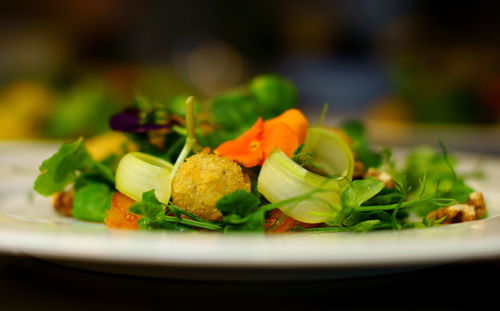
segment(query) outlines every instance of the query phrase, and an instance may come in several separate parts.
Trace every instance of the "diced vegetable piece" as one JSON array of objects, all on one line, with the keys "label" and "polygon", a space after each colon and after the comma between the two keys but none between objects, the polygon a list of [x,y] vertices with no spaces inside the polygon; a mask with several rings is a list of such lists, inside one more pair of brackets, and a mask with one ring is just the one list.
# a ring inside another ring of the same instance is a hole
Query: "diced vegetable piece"
[{"label": "diced vegetable piece", "polygon": [[265,225],[265,231],[271,233],[288,233],[293,232],[294,228],[298,227],[307,229],[319,226],[315,224],[309,224],[300,222],[284,214],[279,209],[275,209],[268,214],[270,215],[266,218]]},{"label": "diced vegetable piece", "polygon": [[129,212],[129,208],[136,202],[120,192],[116,192],[113,196],[111,202],[111,208],[107,212],[107,216],[105,220],[106,227],[122,229],[137,230],[139,229],[138,222],[140,216],[130,213]]}]

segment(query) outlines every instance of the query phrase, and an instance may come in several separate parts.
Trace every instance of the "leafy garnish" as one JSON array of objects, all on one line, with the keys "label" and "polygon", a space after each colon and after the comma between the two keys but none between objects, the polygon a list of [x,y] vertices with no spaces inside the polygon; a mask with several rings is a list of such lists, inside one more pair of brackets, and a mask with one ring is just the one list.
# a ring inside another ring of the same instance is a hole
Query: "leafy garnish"
[{"label": "leafy garnish", "polygon": [[214,148],[226,141],[234,139],[247,130],[257,121],[259,116],[264,120],[272,118],[295,106],[297,96],[295,87],[285,79],[274,75],[264,75],[255,78],[249,84],[247,88],[232,90],[215,97],[211,103],[211,110],[215,123],[215,130],[200,136],[200,143],[204,146]]},{"label": "leafy garnish", "polygon": [[35,181],[34,186],[34,190],[43,195],[48,196],[64,190],[69,185],[75,182],[78,177],[82,172],[91,173],[96,173],[102,175],[104,179],[111,183],[114,183],[114,177],[112,172],[106,165],[97,162],[92,159],[86,149],[83,142],[83,138],[80,138],[73,142],[63,144],[57,152],[48,159],[43,162],[39,168],[40,174]]},{"label": "leafy garnish", "polygon": [[221,226],[215,223],[208,221],[181,218],[181,214],[190,215],[190,214],[176,206],[174,216],[169,216],[170,210],[156,198],[154,190],[152,190],[147,192],[143,193],[141,202],[137,202],[128,210],[133,213],[144,216],[139,221],[139,226],[141,229],[152,230],[163,230],[188,231],[200,228],[210,230],[222,230]]},{"label": "leafy garnish", "polygon": [[362,162],[365,166],[367,168],[371,167],[375,168],[379,167],[382,163],[383,157],[381,153],[373,150],[368,141],[366,135],[366,131],[364,126],[361,122],[357,121],[347,121],[342,124],[342,128],[353,141],[352,147],[357,159]]},{"label": "leafy garnish", "polygon": [[233,214],[240,216],[245,216],[257,210],[260,204],[260,199],[253,194],[247,191],[241,189],[224,196],[216,204],[217,209],[219,209],[224,216],[227,216]]},{"label": "leafy garnish", "polygon": [[343,191],[342,196],[342,203],[344,207],[348,207],[357,208],[380,192],[384,187],[385,184],[382,181],[372,178],[361,180],[355,180]]},{"label": "leafy garnish", "polygon": [[234,92],[234,91],[215,98],[212,103],[212,112],[215,119],[224,130],[235,131],[235,137],[245,129],[250,127],[257,119],[259,115],[256,111],[256,105],[255,100],[250,96],[240,92]]},{"label": "leafy garnish", "polygon": [[303,228],[295,228],[295,231],[306,231],[322,233],[331,232],[357,232],[359,233],[371,231],[382,228],[386,227],[383,222],[377,219],[373,220],[367,220],[359,222],[354,225],[341,227],[340,226],[328,227],[311,228],[307,229]]},{"label": "leafy garnish", "polygon": [[[408,184],[415,189],[419,188],[420,196],[427,197],[431,196],[437,198],[450,199],[462,203],[468,199],[468,195],[474,190],[465,183],[464,179],[457,175],[454,169],[456,160],[449,155],[445,148],[443,154],[437,153],[434,149],[421,147],[415,150],[407,156],[406,165],[402,174],[406,175]],[[418,215],[423,217],[437,207],[427,204],[416,204],[413,211]]]},{"label": "leafy garnish", "polygon": [[250,92],[257,101],[258,102],[257,111],[264,119],[273,117],[295,106],[297,95],[295,87],[287,80],[281,77],[274,75],[265,75],[254,78],[250,83]]},{"label": "leafy garnish", "polygon": [[216,204],[217,209],[219,209],[224,216],[223,221],[225,224],[225,231],[262,232],[264,227],[265,217],[265,209],[259,209],[260,199],[252,193],[244,190],[238,190],[222,197]]},{"label": "leafy garnish", "polygon": [[106,212],[111,206],[111,199],[114,192],[110,188],[109,186],[101,183],[91,183],[75,191],[73,205],[72,215],[77,219],[89,221],[100,222],[104,221],[106,216]]},{"label": "leafy garnish", "polygon": [[164,205],[156,198],[155,194],[155,190],[151,190],[142,194],[142,200],[134,204],[130,207],[129,211],[135,214],[142,215],[149,218],[153,218],[164,212]]}]

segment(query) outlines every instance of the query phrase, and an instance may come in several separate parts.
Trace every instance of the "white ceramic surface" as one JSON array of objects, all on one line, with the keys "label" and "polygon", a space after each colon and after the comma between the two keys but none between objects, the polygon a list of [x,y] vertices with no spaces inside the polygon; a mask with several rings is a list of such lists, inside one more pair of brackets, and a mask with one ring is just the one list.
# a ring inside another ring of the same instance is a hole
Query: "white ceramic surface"
[{"label": "white ceramic surface", "polygon": [[[467,223],[424,229],[378,232],[363,234],[334,233],[326,234],[296,234],[265,236],[251,235],[225,235],[201,233],[185,234],[118,231],[109,230],[100,224],[86,223],[58,216],[53,210],[49,199],[33,194],[31,188],[40,161],[53,153],[57,146],[50,143],[0,143],[0,252],[29,255],[54,260],[75,266],[85,266],[97,270],[134,274],[183,277],[192,277],[228,270],[251,274],[264,269],[269,276],[274,271],[325,270],[340,271],[370,269],[370,273],[388,268],[438,264],[455,260],[500,257],[500,159],[482,158],[479,163],[487,174],[487,180],[474,181],[473,185],[485,193],[490,215],[489,219]],[[461,155],[460,171],[469,171],[477,165],[480,157],[473,155]],[[128,268],[142,266],[141,271]]]}]

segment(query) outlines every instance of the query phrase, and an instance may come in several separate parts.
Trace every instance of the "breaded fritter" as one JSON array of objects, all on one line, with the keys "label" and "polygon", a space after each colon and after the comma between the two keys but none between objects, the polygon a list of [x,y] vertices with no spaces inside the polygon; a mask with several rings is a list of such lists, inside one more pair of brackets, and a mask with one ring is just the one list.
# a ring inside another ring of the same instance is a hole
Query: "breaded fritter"
[{"label": "breaded fritter", "polygon": [[250,191],[251,187],[250,181],[248,175],[244,174],[242,168],[237,164],[231,160],[209,152],[208,148],[201,152],[188,158],[180,167],[172,183],[172,199],[174,204],[199,217],[209,220],[218,220],[222,218],[222,214],[215,206],[218,200],[225,195],[233,192],[239,189]]}]

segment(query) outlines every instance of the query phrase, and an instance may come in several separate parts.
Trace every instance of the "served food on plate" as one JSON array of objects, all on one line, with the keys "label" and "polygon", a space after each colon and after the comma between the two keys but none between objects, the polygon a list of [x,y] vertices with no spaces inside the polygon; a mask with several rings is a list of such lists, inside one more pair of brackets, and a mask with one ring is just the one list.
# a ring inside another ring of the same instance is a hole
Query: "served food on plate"
[{"label": "served food on plate", "polygon": [[455,171],[456,161],[441,143],[441,150],[418,148],[409,153],[405,161],[396,163],[389,148],[377,149],[370,146],[360,122],[349,121],[339,125],[325,125],[326,105],[316,124],[311,124],[304,114],[296,108],[296,90],[290,82],[280,76],[266,75],[255,78],[245,87],[227,92],[205,102],[198,102],[192,97],[180,96],[162,104],[140,98],[129,108],[111,118],[110,127],[115,131],[86,141],[81,138],[62,145],[54,155],[42,163],[33,188],[40,194],[54,197],[54,209],[62,215],[86,221],[103,222],[107,227],[136,230],[203,231],[236,232],[265,232],[274,233],[307,231],[326,232],[365,232],[374,230],[416,228],[475,220],[486,217],[487,213],[482,193],[475,191]]}]

